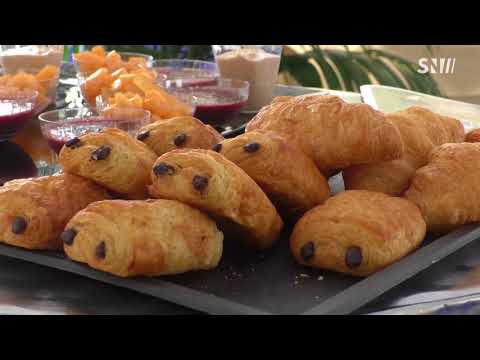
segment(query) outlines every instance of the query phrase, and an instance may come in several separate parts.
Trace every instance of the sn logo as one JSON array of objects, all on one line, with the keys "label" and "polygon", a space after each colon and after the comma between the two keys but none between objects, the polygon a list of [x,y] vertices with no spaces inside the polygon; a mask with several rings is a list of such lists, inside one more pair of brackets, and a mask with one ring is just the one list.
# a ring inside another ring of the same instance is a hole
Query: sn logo
[{"label": "sn logo", "polygon": [[421,58],[418,62],[420,68],[416,72],[423,74],[427,73],[436,74],[454,74],[455,63],[456,59],[454,58]]}]

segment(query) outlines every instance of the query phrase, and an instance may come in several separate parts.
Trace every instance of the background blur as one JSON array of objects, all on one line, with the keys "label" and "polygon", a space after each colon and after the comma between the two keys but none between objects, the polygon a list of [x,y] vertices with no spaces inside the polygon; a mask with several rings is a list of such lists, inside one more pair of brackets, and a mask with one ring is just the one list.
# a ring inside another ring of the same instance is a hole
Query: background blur
[{"label": "background blur", "polygon": [[[480,57],[480,46],[473,45],[330,45],[285,45],[280,72],[279,81],[284,84],[309,86],[356,92],[361,84],[374,83],[410,89],[421,92],[473,103],[480,103],[479,71],[476,66]],[[213,60],[211,45],[105,45],[109,50],[141,52],[150,54],[157,58],[186,58],[208,60]],[[455,59],[454,73],[418,73],[419,62],[421,58],[432,59],[448,58]],[[67,45],[64,60],[70,59],[72,53],[90,47],[85,45]]]}]

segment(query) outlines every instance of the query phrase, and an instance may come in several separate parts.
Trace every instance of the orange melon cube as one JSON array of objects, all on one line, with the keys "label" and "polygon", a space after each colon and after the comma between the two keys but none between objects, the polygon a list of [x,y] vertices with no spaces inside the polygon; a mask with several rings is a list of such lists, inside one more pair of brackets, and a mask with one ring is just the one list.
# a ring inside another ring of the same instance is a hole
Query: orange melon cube
[{"label": "orange melon cube", "polygon": [[123,67],[123,62],[120,55],[115,51],[111,51],[106,55],[105,60],[105,64],[111,73],[112,72],[122,67]]},{"label": "orange melon cube", "polygon": [[129,103],[128,99],[124,94],[120,93],[115,93],[114,98],[114,104],[119,107],[129,107]]},{"label": "orange melon cube", "polygon": [[86,95],[88,99],[94,99],[102,93],[102,89],[110,86],[112,78],[107,68],[101,68],[86,78],[84,85],[84,90]]},{"label": "orange melon cube", "polygon": [[135,82],[136,75],[132,74],[123,74],[125,75],[120,75],[119,79],[121,82],[121,91],[126,92],[128,92],[141,93],[141,89],[139,88]]},{"label": "orange melon cube", "polygon": [[98,54],[91,52],[82,52],[73,55],[74,60],[79,63],[80,71],[88,75],[94,72],[105,65],[104,57],[98,55]]},{"label": "orange melon cube", "polygon": [[143,108],[143,100],[141,96],[137,94],[134,95],[134,96],[128,99],[128,102],[131,107],[139,108]]},{"label": "orange melon cube", "polygon": [[128,74],[128,72],[125,67],[122,67],[116,70],[111,74],[113,78],[117,79],[122,75]]},{"label": "orange melon cube", "polygon": [[38,81],[44,81],[48,80],[55,79],[59,76],[60,71],[58,67],[53,65],[47,65],[41,69],[35,76]]},{"label": "orange melon cube", "polygon": [[18,73],[12,77],[10,86],[11,85],[17,87],[21,89],[29,89],[36,90],[38,91],[40,87],[38,82],[34,75],[23,72],[20,72]]},{"label": "orange melon cube", "polygon": [[94,46],[91,50],[91,52],[100,56],[104,58],[106,55],[105,48],[104,50],[103,46]]}]

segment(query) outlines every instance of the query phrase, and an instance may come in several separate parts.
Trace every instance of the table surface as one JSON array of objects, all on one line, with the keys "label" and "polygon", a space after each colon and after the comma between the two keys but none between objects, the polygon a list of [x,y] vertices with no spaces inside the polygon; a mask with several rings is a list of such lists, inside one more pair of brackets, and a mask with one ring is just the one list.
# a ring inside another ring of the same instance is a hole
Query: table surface
[{"label": "table surface", "polygon": [[[0,256],[0,314],[200,314],[193,310],[125,289],[116,287],[76,275],[6,257]],[[391,290],[356,312],[360,314],[480,314],[480,241],[475,241],[462,249],[442,260],[400,285]],[[37,163],[41,162],[52,163],[53,159],[51,151],[42,136],[37,122],[34,118],[28,125],[13,141],[19,146],[18,151],[27,153],[31,159]],[[80,103],[78,89],[70,79],[60,85],[58,106],[73,106]],[[303,89],[296,87],[279,87],[278,91],[283,94],[297,94],[316,91],[321,89]],[[345,96],[356,98],[360,99],[359,95],[349,93]]]}]

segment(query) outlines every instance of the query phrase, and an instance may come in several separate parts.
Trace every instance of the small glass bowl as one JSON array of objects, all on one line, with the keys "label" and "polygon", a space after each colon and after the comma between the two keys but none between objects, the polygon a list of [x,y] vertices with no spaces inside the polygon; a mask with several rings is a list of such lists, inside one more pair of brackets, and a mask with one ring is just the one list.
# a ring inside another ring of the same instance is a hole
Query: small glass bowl
[{"label": "small glass bowl", "polygon": [[22,90],[14,87],[0,87],[0,142],[10,139],[20,131],[35,114],[35,112],[38,108],[38,92],[33,90],[26,89]]},{"label": "small glass bowl", "polygon": [[60,68],[63,59],[64,51],[64,45],[40,45],[0,45],[0,64],[3,68],[4,74],[15,74],[20,71],[24,71],[31,74],[36,74],[44,67],[48,65],[52,65]]},{"label": "small glass bowl", "polygon": [[[140,53],[128,52],[118,52],[123,62],[128,62],[130,58],[135,57],[137,57],[145,59],[145,63],[147,68],[152,68],[154,60],[153,56]],[[77,74],[83,74],[87,76],[90,74],[85,74],[81,69],[82,62],[74,58],[73,61],[74,66]],[[82,63],[85,64],[85,62]]]},{"label": "small glass bowl", "polygon": [[194,116],[207,124],[219,125],[224,124],[236,117],[248,100],[249,92],[249,83],[246,81],[232,79],[218,78],[214,84],[196,87],[186,86],[179,86],[174,82],[166,84],[166,90],[171,94],[178,97],[185,102],[190,104],[195,107]]},{"label": "small glass bowl", "polygon": [[154,61],[153,66],[154,70],[159,74],[165,74],[167,83],[175,83],[177,87],[202,86],[214,84],[219,75],[217,64],[214,62],[195,60],[183,59],[162,59]]},{"label": "small glass bowl", "polygon": [[98,132],[105,128],[118,128],[134,136],[140,128],[150,123],[151,119],[151,113],[147,110],[135,108],[114,108],[99,112],[93,111],[88,108],[74,108],[49,111],[39,115],[40,126],[42,134],[49,144],[54,153],[58,154],[65,143],[74,138],[90,132]]}]

